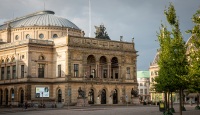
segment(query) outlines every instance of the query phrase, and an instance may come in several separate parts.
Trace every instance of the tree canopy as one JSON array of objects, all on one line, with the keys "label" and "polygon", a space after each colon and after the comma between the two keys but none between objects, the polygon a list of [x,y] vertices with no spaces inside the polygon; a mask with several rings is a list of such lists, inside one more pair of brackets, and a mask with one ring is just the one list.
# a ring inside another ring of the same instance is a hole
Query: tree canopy
[{"label": "tree canopy", "polygon": [[189,89],[192,92],[200,92],[200,9],[193,15],[192,20],[194,24],[195,24],[192,30],[187,31],[190,32],[192,35],[188,44],[188,46],[190,49],[190,51],[188,53],[189,56],[188,57],[190,65],[189,68],[189,77],[188,82],[190,82]]},{"label": "tree canopy", "polygon": [[107,33],[106,31],[106,27],[105,29],[104,25],[100,25],[99,27],[95,26],[96,31],[95,34],[96,35],[95,38],[106,39],[110,40],[110,38]]}]

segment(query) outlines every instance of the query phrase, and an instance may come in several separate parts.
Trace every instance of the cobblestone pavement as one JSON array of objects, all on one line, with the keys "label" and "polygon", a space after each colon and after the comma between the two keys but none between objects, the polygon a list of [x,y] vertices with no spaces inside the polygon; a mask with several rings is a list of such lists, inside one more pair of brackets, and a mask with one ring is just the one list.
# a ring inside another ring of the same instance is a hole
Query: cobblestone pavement
[{"label": "cobblestone pavement", "polygon": [[[42,115],[163,115],[161,111],[160,113],[159,110],[158,106],[149,106],[151,105],[146,106],[140,105],[136,105],[138,106],[98,106],[80,107],[71,106],[69,107],[70,108],[66,107],[60,109],[50,108],[28,108],[28,110],[25,110],[21,108],[0,108],[0,114],[13,115],[37,115],[35,114]],[[194,106],[187,105],[185,106],[187,111],[183,111],[183,115],[200,115],[200,110],[194,110]],[[173,114],[175,115],[179,115],[178,109],[179,111],[178,105],[176,105],[174,106],[176,113]]]}]

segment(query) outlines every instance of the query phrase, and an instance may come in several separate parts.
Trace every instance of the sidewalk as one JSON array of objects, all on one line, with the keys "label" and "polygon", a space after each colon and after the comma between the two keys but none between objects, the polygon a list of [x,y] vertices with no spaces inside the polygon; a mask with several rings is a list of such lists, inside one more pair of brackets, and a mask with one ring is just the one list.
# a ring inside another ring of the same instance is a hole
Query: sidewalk
[{"label": "sidewalk", "polygon": [[[35,108],[33,107],[29,108],[26,110],[23,108],[0,108],[0,114],[7,113],[12,113],[34,111],[47,111],[51,112],[51,110],[58,110],[71,112],[69,111],[90,111],[107,110],[118,109],[122,110],[124,109],[133,110],[133,109],[137,111],[142,110],[144,113],[144,110],[150,111],[154,111],[155,113],[162,114],[162,112],[159,112],[159,106],[151,105],[127,105],[129,106],[123,105],[113,105],[107,106],[99,105],[101,106],[95,105],[90,106],[81,107],[75,106],[65,106],[62,108]],[[196,110],[194,109],[196,105],[185,105],[186,111],[183,111],[183,115],[198,115],[200,114],[200,110]],[[178,105],[174,105],[175,111],[177,113],[172,114],[175,115],[179,115],[179,107]],[[140,115],[144,115],[142,114],[140,113]],[[55,111],[57,112],[59,111]]]}]

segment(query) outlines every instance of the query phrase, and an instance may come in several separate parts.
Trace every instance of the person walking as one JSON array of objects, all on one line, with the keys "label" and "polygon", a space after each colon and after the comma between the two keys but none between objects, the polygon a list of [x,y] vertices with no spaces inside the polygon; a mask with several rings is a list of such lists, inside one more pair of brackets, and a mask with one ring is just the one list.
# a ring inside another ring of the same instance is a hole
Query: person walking
[{"label": "person walking", "polygon": [[25,103],[25,111],[27,109],[28,105],[27,100]]}]

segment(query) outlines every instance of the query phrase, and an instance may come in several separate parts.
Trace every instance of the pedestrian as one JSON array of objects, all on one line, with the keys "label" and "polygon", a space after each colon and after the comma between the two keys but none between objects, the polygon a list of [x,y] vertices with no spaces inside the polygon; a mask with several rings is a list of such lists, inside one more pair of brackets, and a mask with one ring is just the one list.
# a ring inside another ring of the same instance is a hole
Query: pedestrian
[{"label": "pedestrian", "polygon": [[25,103],[25,111],[27,109],[28,105],[27,100]]}]

